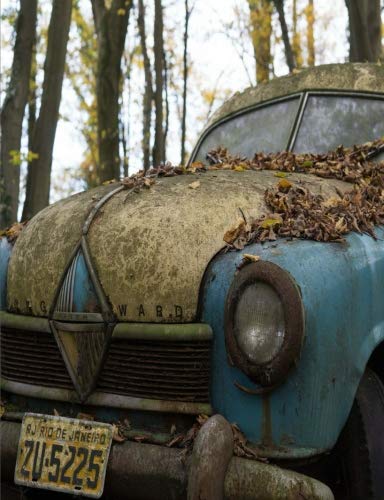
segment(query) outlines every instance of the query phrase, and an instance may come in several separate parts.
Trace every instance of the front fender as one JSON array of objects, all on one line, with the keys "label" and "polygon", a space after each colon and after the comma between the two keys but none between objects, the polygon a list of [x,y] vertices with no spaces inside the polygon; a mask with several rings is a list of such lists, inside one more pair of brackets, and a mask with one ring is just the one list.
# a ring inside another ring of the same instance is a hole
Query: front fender
[{"label": "front fender", "polygon": [[214,331],[213,354],[213,371],[211,391],[213,408],[230,421],[238,424],[250,442],[261,448],[264,455],[272,457],[303,457],[319,454],[333,447],[347,419],[360,380],[368,360],[375,347],[384,340],[384,227],[377,228],[377,240],[365,235],[350,234],[344,243],[321,243],[299,240],[249,245],[245,251],[275,263],[288,271],[301,289],[306,321],[306,334],[301,358],[284,383],[267,395],[253,395],[236,388],[235,381],[249,388],[255,386],[238,368],[228,365],[224,337],[224,311],[226,296],[237,267],[242,259],[242,252],[231,252],[217,256],[207,269],[201,304],[202,320],[210,324]]},{"label": "front fender", "polygon": [[12,250],[12,245],[8,241],[6,237],[0,237],[0,310],[6,310],[6,298],[7,278],[8,264],[9,260]]}]

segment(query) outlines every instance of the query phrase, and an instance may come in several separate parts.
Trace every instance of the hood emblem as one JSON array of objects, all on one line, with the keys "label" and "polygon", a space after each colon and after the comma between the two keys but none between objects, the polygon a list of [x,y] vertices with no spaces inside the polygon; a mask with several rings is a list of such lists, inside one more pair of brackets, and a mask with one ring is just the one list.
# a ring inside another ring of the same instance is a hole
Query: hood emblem
[{"label": "hood emblem", "polygon": [[112,330],[103,323],[86,324],[64,323],[56,321],[52,321],[52,327],[57,342],[61,352],[68,371],[81,402],[85,401],[94,389],[107,352]]},{"label": "hood emblem", "polygon": [[104,297],[100,296],[100,289],[95,282],[94,274],[89,271],[90,262],[89,254],[86,259],[87,248],[81,244],[67,267],[56,295],[55,304],[51,318],[51,327],[68,371],[81,402],[85,401],[94,389],[107,352],[113,328],[106,320],[103,313],[104,309],[103,304]]}]

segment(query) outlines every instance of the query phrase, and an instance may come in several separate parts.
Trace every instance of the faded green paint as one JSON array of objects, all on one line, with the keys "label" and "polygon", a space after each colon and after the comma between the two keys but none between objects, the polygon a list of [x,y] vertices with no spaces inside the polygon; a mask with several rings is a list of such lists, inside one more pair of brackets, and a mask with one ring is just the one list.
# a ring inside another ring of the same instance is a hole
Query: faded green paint
[{"label": "faded green paint", "polygon": [[351,91],[384,92],[384,66],[379,64],[365,63],[351,63],[347,64],[332,64],[299,70],[294,74],[274,79],[267,83],[248,88],[242,92],[237,93],[223,104],[213,115],[205,128],[233,113],[248,107],[273,99],[306,90],[342,90]]},{"label": "faded green paint", "polygon": [[38,213],[21,233],[17,240],[10,259],[8,271],[7,294],[8,311],[37,316],[47,317],[61,276],[71,254],[80,238],[84,221],[94,204],[105,194],[116,186],[109,185],[72,196],[48,207]]},{"label": "faded green paint", "polygon": [[[212,409],[211,404],[148,399],[137,397],[124,396],[99,392],[94,392],[87,400],[87,404],[97,406],[112,408],[118,408],[130,410],[139,410],[169,413],[177,413],[193,415],[203,414],[208,415],[212,414]],[[79,399],[75,391],[57,388],[46,387],[16,382],[0,378],[0,387],[1,391],[6,391],[23,396],[48,400],[54,400],[72,403],[78,403]]]},{"label": "faded green paint", "polygon": [[0,314],[0,325],[6,327],[25,330],[38,332],[42,332],[51,333],[48,319],[38,317],[34,317],[18,315],[1,311]]},{"label": "faded green paint", "polygon": [[135,323],[118,323],[115,327],[113,333],[113,338],[132,339],[159,340],[176,342],[179,341],[191,341],[210,340],[213,335],[211,327],[206,324],[197,324],[199,323],[177,325],[163,324]]},{"label": "faded green paint", "polygon": [[[103,288],[119,321],[182,323],[195,321],[200,285],[206,267],[211,258],[224,246],[223,235],[241,217],[240,208],[247,218],[258,216],[268,211],[263,198],[265,189],[276,185],[279,179],[270,171],[252,172],[210,171],[199,176],[187,175],[161,179],[149,190],[142,190],[139,194],[123,192],[117,194],[105,205],[89,231],[90,252]],[[293,174],[289,177],[293,182],[298,181],[314,191],[329,196],[336,195],[333,186],[337,185],[343,192],[347,185],[341,182],[326,180],[303,174]],[[198,179],[201,185],[196,189],[190,189],[189,184]],[[162,316],[157,315],[159,305],[162,309]],[[182,310],[182,316],[174,314]]]}]

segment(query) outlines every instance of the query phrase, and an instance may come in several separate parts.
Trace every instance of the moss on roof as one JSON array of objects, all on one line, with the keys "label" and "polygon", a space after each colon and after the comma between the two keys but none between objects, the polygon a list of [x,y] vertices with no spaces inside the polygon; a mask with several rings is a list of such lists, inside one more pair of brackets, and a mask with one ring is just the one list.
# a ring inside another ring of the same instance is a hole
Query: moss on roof
[{"label": "moss on roof", "polygon": [[273,79],[270,82],[247,88],[242,92],[237,92],[218,109],[213,115],[205,128],[207,128],[219,120],[239,110],[279,97],[306,90],[322,90],[326,89],[333,90],[363,91],[384,93],[384,65],[369,63],[345,63],[324,65],[300,70],[290,75]]}]

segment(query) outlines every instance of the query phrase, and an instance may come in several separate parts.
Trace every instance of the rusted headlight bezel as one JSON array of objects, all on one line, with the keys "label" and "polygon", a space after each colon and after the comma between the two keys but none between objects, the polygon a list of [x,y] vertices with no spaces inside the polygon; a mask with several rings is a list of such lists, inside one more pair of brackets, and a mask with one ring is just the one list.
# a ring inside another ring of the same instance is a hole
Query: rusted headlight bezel
[{"label": "rusted headlight bezel", "polygon": [[[226,347],[231,363],[240,369],[254,382],[265,388],[274,387],[286,379],[288,373],[298,360],[300,356],[305,333],[304,318],[304,310],[300,290],[289,273],[274,263],[266,261],[261,261],[248,264],[238,271],[227,294],[225,313],[225,337]],[[283,343],[277,354],[266,363],[256,364],[250,361],[239,347],[237,340],[235,320],[235,313],[241,296],[245,289],[253,284],[261,282],[267,284],[275,290],[281,301],[284,313],[285,330]]]}]

